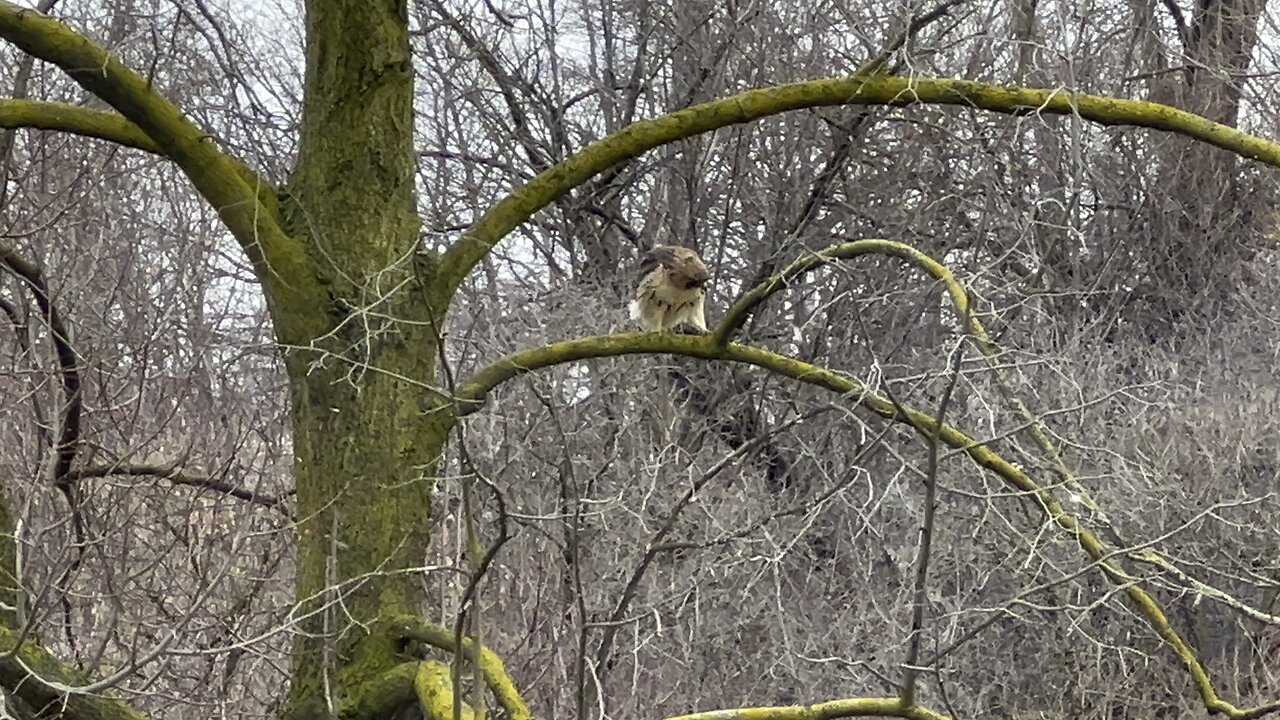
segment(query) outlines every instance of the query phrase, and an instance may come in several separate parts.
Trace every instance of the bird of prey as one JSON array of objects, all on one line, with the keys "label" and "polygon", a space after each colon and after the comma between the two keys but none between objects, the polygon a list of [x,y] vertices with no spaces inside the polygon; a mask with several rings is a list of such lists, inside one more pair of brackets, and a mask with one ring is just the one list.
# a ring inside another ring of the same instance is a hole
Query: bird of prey
[{"label": "bird of prey", "polygon": [[649,332],[663,332],[675,328],[683,322],[694,326],[703,333],[707,332],[704,314],[705,285],[709,275],[706,267],[695,251],[681,246],[665,245],[652,248],[642,259],[640,266],[640,279],[634,299],[630,302],[630,317]]}]

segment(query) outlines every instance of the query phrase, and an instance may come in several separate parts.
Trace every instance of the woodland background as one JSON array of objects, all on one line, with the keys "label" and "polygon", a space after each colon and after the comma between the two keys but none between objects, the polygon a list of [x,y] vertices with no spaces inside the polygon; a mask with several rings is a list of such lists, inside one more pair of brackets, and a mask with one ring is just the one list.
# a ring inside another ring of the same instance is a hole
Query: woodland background
[{"label": "woodland background", "polygon": [[[1002,116],[964,109],[851,107],[796,112],[674,143],[617,168],[537,216],[496,249],[466,285],[448,331],[447,370],[459,376],[505,353],[569,337],[622,330],[638,255],[656,243],[694,246],[713,270],[707,319],[714,323],[737,294],[808,250],[863,237],[903,240],[946,262],[974,294],[1015,390],[1046,423],[1120,539],[1160,550],[1179,570],[1134,566],[1230,696],[1247,705],[1280,696],[1280,378],[1275,172],[1217,149],[1148,130],[1100,127],[1069,116]],[[907,642],[928,448],[909,429],[870,422],[830,395],[745,368],[642,355],[556,368],[508,384],[466,422],[441,469],[433,511],[429,617],[451,626],[464,587],[459,478],[474,470],[502,492],[510,535],[480,594],[487,637],[539,717],[654,718],[702,709],[893,693]],[[64,496],[50,483],[65,389],[43,312],[11,273],[0,279],[0,476],[15,516],[38,638],[94,678],[137,663],[118,689],[156,717],[264,717],[278,712],[289,677],[293,558],[288,394],[258,287],[243,255],[177,170],[154,156],[60,133],[22,130],[0,136],[2,245],[39,266],[81,362],[83,447],[76,468],[87,540],[82,554]],[[423,247],[443,247],[507,191],[589,142],[632,122],[753,87],[849,73],[887,45],[919,5],[876,0],[411,0]],[[923,694],[956,717],[1173,718],[1201,712],[1184,669],[1063,534],[1008,488],[944,452],[924,634]],[[895,71],[1162,101],[1268,138],[1280,138],[1278,8],[1261,0],[969,0],[922,29],[893,60]],[[284,0],[64,0],[43,5],[140,71],[224,145],[271,179],[290,168],[301,104],[301,6]],[[937,287],[897,260],[865,258],[807,275],[750,322],[743,339],[845,372],[920,408],[937,407],[961,340]],[[984,364],[965,357],[946,419],[1030,468],[1042,468]],[[0,62],[11,95],[104,107],[57,70],[4,46]],[[488,499],[478,514],[484,533],[496,534],[500,508]],[[1188,577],[1219,589],[1231,602],[1195,590]]]}]

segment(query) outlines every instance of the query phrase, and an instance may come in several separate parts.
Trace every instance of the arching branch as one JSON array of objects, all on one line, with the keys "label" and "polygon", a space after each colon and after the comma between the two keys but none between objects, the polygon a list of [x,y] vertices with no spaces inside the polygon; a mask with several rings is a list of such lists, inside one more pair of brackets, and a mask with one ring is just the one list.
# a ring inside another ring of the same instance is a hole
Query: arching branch
[{"label": "arching branch", "polygon": [[[994,360],[996,349],[974,313],[967,292],[946,266],[908,245],[890,240],[868,239],[836,245],[798,259],[781,272],[740,296],[713,334],[697,336],[653,333],[629,333],[575,339],[514,353],[483,368],[458,387],[459,416],[480,409],[489,391],[506,381],[541,368],[585,359],[635,354],[662,353],[747,364],[852,398],[858,405],[890,421],[909,425],[930,442],[940,441],[1035,500],[1048,518],[1069,534],[1112,584],[1125,594],[1138,613],[1183,662],[1206,710],[1238,720],[1249,720],[1280,710],[1280,702],[1242,709],[1220,699],[1202,662],[1165,616],[1162,606],[1127,573],[1093,532],[1065,509],[1050,487],[1041,486],[1031,476],[961,430],[941,423],[929,414],[876,394],[849,376],[760,348],[729,343],[729,339],[755,308],[800,275],[829,262],[874,253],[895,256],[912,262],[943,284],[966,332],[976,341],[986,359]],[[728,714],[695,715],[691,718],[737,718],[736,711],[721,711]],[[1061,467],[1056,448],[1050,443],[1044,448]],[[894,714],[904,717],[900,710],[916,706],[902,703]],[[1031,415],[1024,405],[1016,403],[1021,414]],[[817,717],[850,717],[854,714],[821,715]]]},{"label": "arching branch", "polygon": [[442,256],[432,299],[434,310],[443,318],[453,295],[469,273],[499,241],[525,220],[587,179],[619,162],[633,158],[655,147],[716,129],[798,109],[839,105],[881,105],[903,107],[919,104],[955,105],[1014,115],[1042,114],[1074,114],[1102,125],[1145,127],[1183,135],[1280,168],[1280,145],[1166,105],[1049,89],[1009,88],[972,81],[938,78],[854,75],[849,77],[814,80],[749,91],[634,124],[587,146],[568,159],[543,172],[496,204]]},{"label": "arching branch", "polygon": [[[905,406],[898,406],[846,375],[760,348],[734,344],[718,345],[711,336],[668,335],[655,333],[628,333],[579,338],[511,354],[477,372],[458,389],[462,415],[479,409],[487,393],[505,381],[542,368],[590,358],[663,353],[753,365],[782,376],[830,390],[855,401],[860,406],[888,420],[908,424],[927,439],[936,425],[936,419],[924,412]],[[1125,595],[1144,620],[1185,665],[1207,711],[1236,720],[1250,720],[1280,710],[1280,702],[1252,708],[1239,708],[1219,698],[1208,672],[1191,647],[1169,621],[1160,604],[1111,558],[1111,554],[1096,535],[1065,509],[1052,490],[1041,486],[1020,468],[960,430],[944,424],[937,429],[939,441],[969,457],[972,462],[998,476],[1009,485],[1033,498],[1048,518],[1073,538],[1109,581]],[[844,717],[849,715],[823,715],[819,717]],[[733,717],[708,715],[692,717]]]},{"label": "arching branch", "polygon": [[755,309],[798,277],[833,261],[851,259],[868,254],[886,255],[899,258],[912,264],[941,283],[964,330],[975,343],[994,375],[1007,401],[1025,422],[1025,432],[1050,462],[1062,481],[1067,483],[1082,504],[1093,513],[1110,539],[1118,544],[1124,544],[1101,509],[1069,469],[1059,448],[1050,438],[1044,423],[1013,393],[1006,371],[997,365],[999,350],[974,312],[967,291],[946,266],[912,246],[897,241],[878,239],[865,239],[836,245],[803,256],[781,271],[740,296],[730,308],[713,334],[714,341],[721,344],[727,343],[742,327]]},{"label": "arching branch", "polygon": [[888,239],[865,239],[836,245],[808,254],[794,261],[786,268],[740,296],[729,309],[711,336],[717,344],[724,345],[737,333],[756,309],[775,294],[783,290],[796,278],[836,260],[850,259],[869,254],[897,257],[912,263],[940,282],[951,299],[953,307],[967,330],[980,344],[985,352],[992,348],[988,335],[972,311],[967,292],[947,267],[910,245]]},{"label": "arching branch", "polygon": [[280,304],[272,310],[289,314],[292,327],[311,325],[303,319],[316,316],[315,299],[318,295],[303,247],[281,229],[269,184],[219,148],[208,134],[185,117],[181,110],[153,88],[149,82],[104,50],[60,21],[5,0],[0,0],[0,36],[29,54],[56,65],[87,90],[110,105],[151,140],[160,153],[177,164],[198,191],[215,209],[253,264],[259,279],[272,291],[268,295]]}]

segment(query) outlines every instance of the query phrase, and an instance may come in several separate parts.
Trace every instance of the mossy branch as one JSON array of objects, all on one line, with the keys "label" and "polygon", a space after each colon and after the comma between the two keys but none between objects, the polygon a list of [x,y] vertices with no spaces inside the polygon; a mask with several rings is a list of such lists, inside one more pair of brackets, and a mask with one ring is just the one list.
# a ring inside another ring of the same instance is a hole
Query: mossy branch
[{"label": "mossy branch", "polygon": [[[867,239],[833,246],[796,260],[781,272],[741,295],[712,334],[700,336],[651,333],[630,333],[580,338],[514,353],[481,369],[457,388],[460,417],[482,408],[488,393],[502,383],[538,369],[586,359],[634,354],[667,353],[690,357],[748,364],[841,394],[886,419],[910,425],[927,440],[935,437],[1037,501],[1047,517],[1072,536],[1108,579],[1125,594],[1143,618],[1184,663],[1207,711],[1238,720],[1246,720],[1280,710],[1280,702],[1243,710],[1219,698],[1207,671],[1195,652],[1170,623],[1161,606],[1116,563],[1102,542],[1063,507],[1051,489],[1042,487],[1023,470],[958,429],[941,423],[929,414],[882,397],[846,375],[766,350],[727,342],[754,309],[801,274],[835,260],[875,253],[899,257],[914,263],[943,284],[966,332],[975,339],[988,361],[996,358],[996,348],[973,311],[967,292],[946,266],[908,245],[890,240]],[[709,715],[696,718],[746,718],[755,715]],[[1051,442],[1047,448],[1060,466],[1061,460]],[[851,715],[799,715],[794,717],[846,717]],[[735,710],[728,713],[748,713],[752,710]],[[896,700],[899,710],[907,706]],[[1019,403],[1021,413],[1030,413]]]},{"label": "mossy branch", "polygon": [[21,99],[0,98],[0,128],[11,129],[25,128],[58,131],[106,141],[155,154],[163,154],[151,138],[136,125],[118,113],[96,110],[64,103],[37,101]]},{"label": "mossy branch", "polygon": [[82,677],[30,639],[15,647],[19,634],[9,628],[0,628],[0,683],[7,692],[40,713],[71,720],[147,720],[145,716],[122,702],[96,693],[84,692],[77,689],[86,685]]},{"label": "mossy branch", "polygon": [[[102,140],[164,157],[164,153],[154,141],[134,123],[118,113],[91,109],[66,103],[9,98],[0,98],[0,129],[18,129],[22,128],[63,132],[89,138]],[[236,159],[228,157],[228,161],[247,184],[258,189],[259,199],[267,206],[274,207],[276,187]]]},{"label": "mossy branch", "polygon": [[914,264],[942,284],[965,330],[970,333],[986,355],[992,354],[995,348],[981,323],[973,313],[967,291],[946,266],[908,244],[886,239],[864,239],[835,245],[808,254],[794,261],[784,269],[740,296],[729,309],[712,335],[717,345],[724,345],[736,335],[753,312],[773,295],[785,289],[792,281],[809,272],[837,260],[851,259],[870,254],[897,257]]},{"label": "mossy branch", "polygon": [[712,130],[793,110],[834,105],[880,105],[902,107],[920,104],[954,105],[1016,115],[1039,114],[1073,114],[1102,125],[1145,127],[1186,136],[1280,168],[1280,145],[1191,113],[1156,103],[1069,92],[1061,89],[1008,88],[974,81],[940,78],[853,75],[848,77],[814,80],[748,91],[633,124],[590,144],[571,157],[546,170],[496,204],[461,237],[441,258],[439,279],[434,289],[433,306],[443,316],[453,295],[471,271],[498,242],[527,219],[586,180],[617,163],[637,157],[650,149]]},{"label": "mossy branch", "polygon": [[[573,339],[514,353],[480,370],[458,388],[458,396],[464,404],[459,413],[464,415],[479,409],[489,391],[506,381],[541,368],[587,359],[636,354],[664,353],[753,365],[782,376],[830,390],[891,421],[906,423],[927,437],[938,421],[927,413],[907,406],[898,406],[848,376],[765,349],[735,344],[718,345],[712,336],[673,335],[653,333],[626,333]],[[943,424],[937,431],[940,441],[968,456],[972,462],[998,476],[1009,485],[1035,499],[1047,517],[1070,535],[1105,576],[1126,595],[1139,614],[1185,665],[1207,711],[1236,720],[1247,720],[1280,710],[1280,703],[1241,709],[1219,698],[1207,671],[1191,647],[1172,626],[1159,603],[1114,563],[1102,542],[1063,507],[1051,490],[1040,486],[1026,472],[955,427]]]},{"label": "mossy branch", "polygon": [[[500,657],[489,648],[482,646],[479,653],[479,664],[486,684],[509,720],[531,720],[532,715],[515,684],[508,674]],[[455,633],[450,629],[411,617],[406,617],[392,623],[392,631],[398,634],[402,639],[413,640],[453,653],[458,652]],[[473,640],[463,637],[462,642],[462,653],[469,658],[475,656]],[[448,677],[448,668],[445,668],[447,688],[452,687]]]},{"label": "mossy branch", "polygon": [[420,663],[414,683],[414,687],[420,709],[428,720],[450,720],[455,717],[464,720],[474,720],[475,714],[470,707],[455,707],[457,703],[462,702],[461,698],[455,699],[453,681],[449,667],[441,663],[428,661]]},{"label": "mossy branch", "polygon": [[[173,161],[185,173],[199,193],[212,205],[254,265],[258,278],[273,292],[267,293],[288,313],[308,315],[315,313],[315,298],[319,297],[301,245],[282,230],[273,202],[264,200],[263,190],[271,186],[242,163],[216,147],[209,135],[185,117],[180,109],[154,89],[149,82],[101,48],[60,21],[5,0],[0,0],[0,36],[29,54],[58,66],[89,92],[106,102],[154,144],[154,150]],[[99,116],[80,115],[61,121],[115,136],[103,139],[133,139],[133,147],[142,144],[129,128]],[[31,106],[13,105],[11,110],[32,113]],[[50,111],[39,112],[49,121]]]},{"label": "mossy branch", "polygon": [[788,267],[741,295],[729,309],[712,336],[718,344],[724,344],[734,337],[757,308],[800,276],[834,261],[851,259],[868,254],[896,257],[912,264],[941,283],[951,302],[962,329],[972,339],[995,376],[1007,400],[1026,423],[1026,432],[1051,462],[1063,481],[1068,483],[1084,504],[1100,518],[1105,517],[1100,508],[1068,469],[1061,452],[1049,437],[1046,427],[1013,392],[1006,372],[997,365],[999,349],[974,311],[967,291],[948,268],[929,255],[905,243],[883,239],[865,239],[835,245],[808,254],[792,262]]}]

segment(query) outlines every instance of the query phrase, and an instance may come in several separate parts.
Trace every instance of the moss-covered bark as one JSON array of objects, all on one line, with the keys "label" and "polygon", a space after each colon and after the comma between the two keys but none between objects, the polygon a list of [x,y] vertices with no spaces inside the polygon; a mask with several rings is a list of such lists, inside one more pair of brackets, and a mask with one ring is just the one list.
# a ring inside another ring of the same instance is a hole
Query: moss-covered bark
[{"label": "moss-covered bark", "polygon": [[6,628],[0,628],[0,685],[10,691],[6,699],[10,709],[19,717],[55,717],[73,720],[145,720],[146,716],[134,710],[124,702],[103,696],[96,692],[64,692],[67,688],[87,686],[85,678],[52,656],[29,637],[22,638],[20,633]]},{"label": "moss-covered bark", "polygon": [[[381,372],[368,374],[353,386],[341,361],[307,372],[306,353],[292,360],[295,473],[298,491],[297,570],[296,586],[302,613],[311,613],[295,645],[294,680],[288,717],[315,717],[324,706],[322,663],[330,641],[336,668],[334,696],[342,699],[354,685],[374,678],[404,660],[396,655],[397,642],[376,620],[420,611],[421,578],[411,570],[423,564],[436,460],[450,428],[452,415],[423,401],[431,396],[418,387]],[[396,339],[370,357],[371,362],[398,375],[415,376],[430,372],[432,357],[421,353],[422,339]]]},{"label": "moss-covered bark", "polygon": [[[420,611],[421,579],[408,569],[423,565],[434,469],[452,422],[452,414],[426,386],[434,381],[437,342],[425,308],[429,279],[414,260],[419,228],[414,205],[414,156],[412,150],[412,87],[406,5],[403,0],[314,0],[307,4],[307,61],[303,132],[298,164],[281,209],[288,233],[303,240],[326,320],[321,333],[306,333],[304,328],[276,328],[282,339],[303,336],[307,342],[290,350],[287,364],[292,392],[297,510],[298,596],[311,614],[295,647],[295,675],[287,716],[304,719],[326,715],[326,695],[340,702],[358,685],[394,668],[398,662],[394,637],[378,631],[377,619]],[[324,689],[326,661],[335,665],[330,691]],[[341,606],[321,609],[341,596]]]},{"label": "moss-covered bark", "polygon": [[9,509],[8,497],[0,496],[0,601],[5,609],[0,611],[0,625],[16,628],[18,617],[17,609],[20,602],[25,602],[21,589],[21,581],[17,559],[17,547],[16,527]]}]

